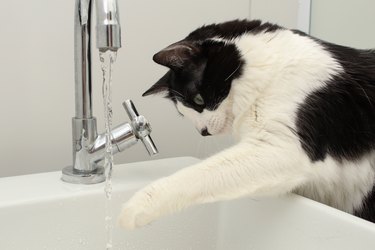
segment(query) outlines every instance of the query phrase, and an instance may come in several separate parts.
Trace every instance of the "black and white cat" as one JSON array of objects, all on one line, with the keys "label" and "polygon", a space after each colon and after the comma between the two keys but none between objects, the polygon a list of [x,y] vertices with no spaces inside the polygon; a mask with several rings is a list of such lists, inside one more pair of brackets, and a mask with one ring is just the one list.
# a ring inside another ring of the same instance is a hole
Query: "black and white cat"
[{"label": "black and white cat", "polygon": [[236,20],[229,22],[204,26],[194,31],[184,39],[167,47],[154,56],[154,61],[171,69],[143,95],[163,93],[172,100],[181,114],[191,119],[203,136],[230,132],[239,139],[236,145],[201,162],[151,184],[136,193],[124,206],[120,218],[121,225],[127,228],[141,227],[160,217],[193,205],[248,196],[278,195],[294,192],[371,221],[375,221],[375,52],[370,50],[359,50],[328,43],[309,36],[299,31],[286,29],[276,25],[259,21]]}]

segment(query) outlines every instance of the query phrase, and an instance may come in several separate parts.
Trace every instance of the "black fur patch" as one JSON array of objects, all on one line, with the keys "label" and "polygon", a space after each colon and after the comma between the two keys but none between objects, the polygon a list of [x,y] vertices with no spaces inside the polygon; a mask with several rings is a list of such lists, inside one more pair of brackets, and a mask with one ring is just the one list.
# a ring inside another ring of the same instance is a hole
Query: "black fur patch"
[{"label": "black fur patch", "polygon": [[344,72],[328,81],[324,87],[315,91],[308,96],[303,104],[298,109],[296,125],[298,134],[303,148],[307,153],[312,161],[317,161],[324,160],[327,154],[338,160],[355,160],[372,151],[375,146],[375,52],[368,50],[358,50],[321,41],[317,41],[323,45],[342,66],[344,68]]},{"label": "black fur patch", "polygon": [[245,20],[232,20],[234,21],[223,22],[225,23],[207,25],[200,28],[196,30],[189,34],[186,40],[194,40],[196,41],[203,40],[215,37],[227,39],[233,39],[246,33],[258,34],[262,32],[272,32],[283,28],[275,24],[267,23],[263,23],[259,20],[251,20],[253,21]]},{"label": "black fur patch", "polygon": [[367,196],[363,202],[362,208],[357,211],[353,214],[364,219],[375,223],[375,185],[372,190]]},{"label": "black fur patch", "polygon": [[[211,110],[215,110],[226,97],[229,93],[233,79],[237,78],[242,74],[242,70],[244,63],[239,52],[234,44],[208,40],[206,41],[201,41],[199,45],[199,53],[194,55],[194,59],[184,63],[183,67],[170,69],[162,78],[147,91],[143,94],[146,95],[166,91],[167,93],[166,97],[170,99],[175,103],[178,100],[187,107],[192,108],[198,112],[203,112],[204,109]],[[198,94],[203,98],[204,103],[197,104],[194,100]]]},{"label": "black fur patch", "polygon": [[[211,110],[215,110],[218,106],[227,96],[231,87],[232,80],[240,76],[242,72],[243,62],[237,49],[234,44],[225,44],[221,42],[208,41],[202,43],[202,53],[200,56],[199,63],[188,66],[178,71],[174,70],[167,71],[169,91],[167,97],[175,101],[177,100],[186,106],[194,109],[198,112],[203,112],[203,109]],[[194,98],[198,93],[203,97],[204,103],[203,105],[199,105],[194,102]]]},{"label": "black fur patch", "polygon": [[205,108],[209,110],[215,110],[218,106],[227,96],[231,88],[232,80],[241,76],[244,62],[241,58],[240,54],[235,45],[231,44],[225,44],[221,42],[206,41],[203,45],[207,60],[205,69],[201,80],[200,91],[206,102]]}]

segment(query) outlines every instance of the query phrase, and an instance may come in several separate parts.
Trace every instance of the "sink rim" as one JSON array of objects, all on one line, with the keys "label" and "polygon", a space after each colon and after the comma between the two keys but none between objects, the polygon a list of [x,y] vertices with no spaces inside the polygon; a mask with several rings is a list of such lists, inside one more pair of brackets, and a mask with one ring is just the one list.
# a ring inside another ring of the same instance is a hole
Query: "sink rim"
[{"label": "sink rim", "polygon": [[[61,180],[61,171],[53,171],[33,174],[5,177],[0,178],[0,208],[17,205],[34,203],[47,200],[55,200],[65,198],[77,197],[92,194],[103,193],[105,183],[90,184],[90,185],[67,183]],[[155,179],[168,175],[182,168],[198,162],[199,158],[189,157],[177,157],[130,163],[120,164],[115,164],[113,170],[112,182],[114,191],[119,190],[123,190],[138,189]],[[154,167],[159,164],[162,166]],[[177,161],[179,164],[175,164]]]},{"label": "sink rim", "polygon": [[[49,172],[0,178],[0,209],[15,206],[29,205],[41,202],[46,202],[55,201],[63,199],[75,199],[89,195],[104,195],[104,187],[105,183],[101,183],[88,185],[67,183],[61,180],[61,171]],[[172,174],[178,170],[201,161],[197,158],[188,156],[186,157],[177,157],[130,163],[120,164],[115,164],[113,177],[112,181],[113,185],[113,192],[119,192],[134,191],[139,189],[154,180]],[[285,198],[299,205],[309,207],[345,220],[351,220],[351,222],[369,228],[375,232],[375,224],[355,216],[334,208],[296,194],[288,194]]]}]

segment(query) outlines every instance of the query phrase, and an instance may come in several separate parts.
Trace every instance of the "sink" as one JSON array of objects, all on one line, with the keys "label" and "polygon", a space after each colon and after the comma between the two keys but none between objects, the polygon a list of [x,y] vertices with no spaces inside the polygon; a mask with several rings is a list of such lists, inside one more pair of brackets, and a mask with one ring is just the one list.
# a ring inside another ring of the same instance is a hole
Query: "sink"
[{"label": "sink", "polygon": [[[371,250],[375,249],[375,224],[369,222],[303,197],[292,194],[284,197],[263,198],[259,199],[247,198],[198,206],[175,215],[164,217],[148,226],[132,231],[126,231],[115,225],[113,236],[113,249],[169,250],[231,250],[254,249],[258,250],[327,249],[352,249]],[[61,172],[51,172],[30,175],[0,178],[0,249],[12,250],[37,249],[90,250],[105,249],[104,192],[104,184],[82,185],[65,183],[60,180]],[[112,207],[115,219],[120,212],[121,204],[132,196],[134,192],[153,180],[173,173],[177,170],[197,162],[199,160],[190,156],[119,165],[114,166]]]}]

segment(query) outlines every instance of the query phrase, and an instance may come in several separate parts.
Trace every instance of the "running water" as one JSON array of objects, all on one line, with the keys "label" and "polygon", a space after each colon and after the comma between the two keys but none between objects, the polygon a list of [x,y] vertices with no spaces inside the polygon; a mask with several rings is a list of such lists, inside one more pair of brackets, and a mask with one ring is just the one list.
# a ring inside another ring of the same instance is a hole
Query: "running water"
[{"label": "running water", "polygon": [[106,249],[108,250],[112,249],[112,233],[113,229],[112,212],[111,202],[112,194],[112,184],[111,179],[112,175],[113,159],[111,137],[112,115],[112,95],[111,90],[113,65],[116,60],[117,52],[108,50],[104,52],[100,52],[100,57],[101,65],[103,76],[103,83],[102,90],[104,107],[105,127],[106,142],[105,149],[105,153],[104,164],[106,180],[104,189],[106,198],[105,203],[105,219],[106,241]]}]

